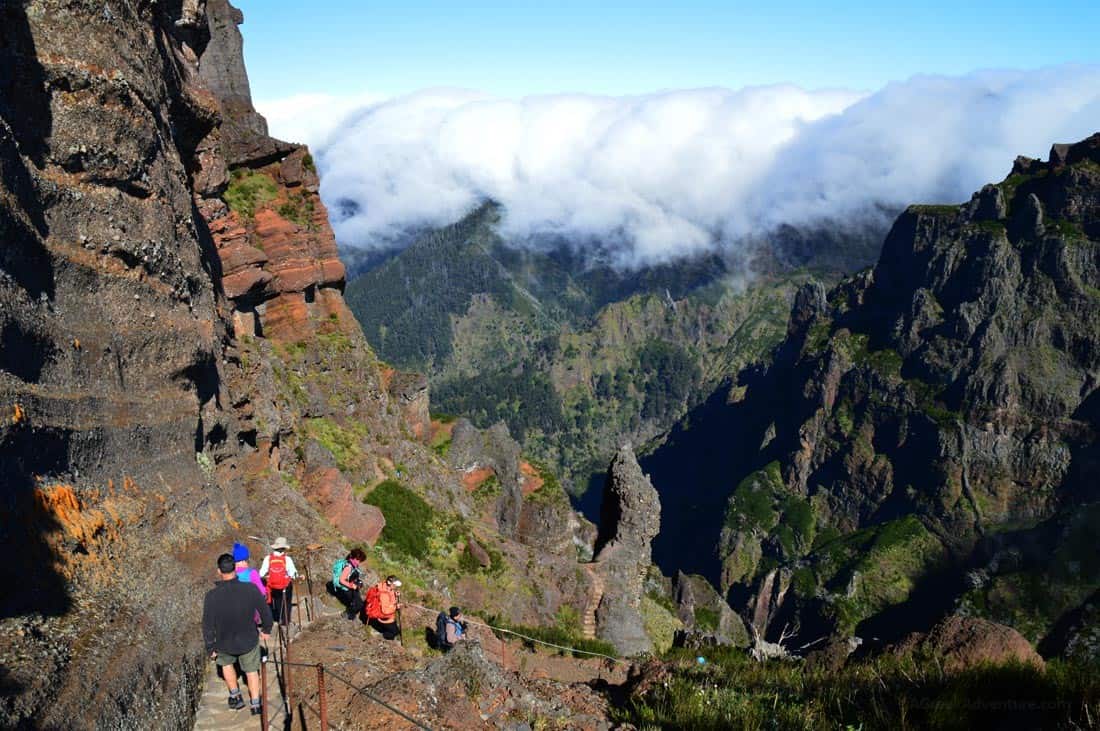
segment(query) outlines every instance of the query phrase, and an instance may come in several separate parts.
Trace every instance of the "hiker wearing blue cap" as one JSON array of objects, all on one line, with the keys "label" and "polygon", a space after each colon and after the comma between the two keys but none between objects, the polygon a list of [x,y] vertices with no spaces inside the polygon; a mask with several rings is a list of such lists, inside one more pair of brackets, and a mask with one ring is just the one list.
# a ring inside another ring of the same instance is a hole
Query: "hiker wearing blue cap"
[{"label": "hiker wearing blue cap", "polygon": [[236,574],[239,581],[246,583],[251,583],[256,586],[267,602],[268,599],[268,590],[258,572],[250,567],[248,561],[250,554],[248,547],[240,542],[235,542],[232,551],[232,557],[235,563]]}]

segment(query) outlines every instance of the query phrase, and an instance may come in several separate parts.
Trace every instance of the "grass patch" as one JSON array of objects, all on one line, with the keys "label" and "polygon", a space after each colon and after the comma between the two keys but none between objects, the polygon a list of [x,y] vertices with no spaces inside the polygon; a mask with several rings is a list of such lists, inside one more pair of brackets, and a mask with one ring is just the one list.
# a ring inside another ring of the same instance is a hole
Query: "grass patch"
[{"label": "grass patch", "polygon": [[[852,533],[822,546],[809,557],[815,575],[833,595],[827,609],[841,632],[851,632],[862,621],[890,606],[904,602],[913,590],[916,580],[930,571],[940,562],[944,554],[943,545],[913,515]],[[808,587],[803,586],[801,594],[809,594]]]},{"label": "grass patch", "polygon": [[332,453],[341,470],[347,470],[353,467],[355,462],[361,455],[360,443],[366,435],[366,428],[363,424],[354,423],[346,427],[340,425],[332,419],[327,417],[307,419],[303,422],[306,436],[316,440]]},{"label": "grass patch", "polygon": [[230,183],[223,195],[225,201],[231,210],[247,220],[251,220],[258,208],[276,199],[278,190],[275,181],[263,173],[241,168],[232,171]]},{"label": "grass patch", "polygon": [[486,502],[497,499],[501,492],[501,484],[499,479],[495,473],[488,476],[473,492],[474,499],[480,502]]},{"label": "grass patch", "polygon": [[430,505],[414,492],[395,480],[390,479],[382,482],[363,498],[363,502],[378,507],[382,512],[386,521],[380,539],[385,545],[406,556],[416,558],[426,557],[429,547],[429,534],[434,513]]},{"label": "grass patch", "polygon": [[719,626],[720,618],[718,611],[704,607],[696,607],[694,610],[694,620],[696,628],[712,632],[717,631]]},{"label": "grass patch", "polygon": [[674,612],[662,604],[654,600],[650,595],[642,596],[640,610],[646,635],[650,638],[657,652],[664,652],[672,647],[677,630],[682,629],[683,625]]},{"label": "grass patch", "polygon": [[765,532],[770,531],[778,519],[778,514],[774,508],[774,495],[783,489],[778,462],[772,462],[762,469],[751,474],[740,483],[730,498],[725,522],[728,527],[744,530],[757,528]]},{"label": "grass patch", "polygon": [[[603,640],[582,638],[577,630],[566,630],[559,626],[545,627],[531,627],[511,624],[498,617],[491,617],[487,620],[488,624],[527,636],[539,641],[572,648],[583,652],[574,652],[551,648],[526,639],[520,639],[526,649],[548,651],[561,655],[571,655],[578,658],[590,657],[585,652],[596,653],[618,658],[618,654],[611,644]],[[495,635],[506,640],[518,639],[513,635],[494,630]]]},{"label": "grass patch", "polygon": [[829,729],[870,731],[885,730],[1000,728],[1094,728],[1100,689],[1095,672],[1086,666],[1052,661],[1044,672],[1025,665],[986,666],[952,675],[946,673],[936,658],[886,656],[849,664],[837,671],[784,662],[756,663],[737,650],[710,648],[705,653],[708,663],[697,665],[694,651],[674,649],[665,656],[673,663],[673,679],[613,711],[613,720],[643,728],[682,729]]},{"label": "grass patch", "polygon": [[276,209],[280,216],[303,229],[314,230],[313,218],[315,211],[315,206],[312,196],[305,192],[290,194],[287,200],[279,205]]}]

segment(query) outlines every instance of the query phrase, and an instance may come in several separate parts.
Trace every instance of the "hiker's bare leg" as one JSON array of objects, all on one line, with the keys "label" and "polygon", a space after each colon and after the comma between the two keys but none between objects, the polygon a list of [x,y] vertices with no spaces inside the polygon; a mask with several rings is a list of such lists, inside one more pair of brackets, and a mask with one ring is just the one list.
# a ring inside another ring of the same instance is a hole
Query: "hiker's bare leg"
[{"label": "hiker's bare leg", "polygon": [[224,679],[228,689],[231,693],[237,690],[238,686],[236,670],[234,664],[230,664],[221,667],[223,679]]},{"label": "hiker's bare leg", "polygon": [[254,700],[260,698],[260,680],[258,672],[246,672],[246,678],[250,699]]}]

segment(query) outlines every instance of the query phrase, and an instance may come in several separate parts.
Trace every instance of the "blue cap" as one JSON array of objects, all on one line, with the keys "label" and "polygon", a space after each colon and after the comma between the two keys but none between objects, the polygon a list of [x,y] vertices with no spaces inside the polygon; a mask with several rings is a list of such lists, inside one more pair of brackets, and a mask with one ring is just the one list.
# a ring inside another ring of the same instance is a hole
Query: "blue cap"
[{"label": "blue cap", "polygon": [[234,561],[241,561],[248,560],[250,554],[247,546],[236,541],[233,546],[232,554]]}]

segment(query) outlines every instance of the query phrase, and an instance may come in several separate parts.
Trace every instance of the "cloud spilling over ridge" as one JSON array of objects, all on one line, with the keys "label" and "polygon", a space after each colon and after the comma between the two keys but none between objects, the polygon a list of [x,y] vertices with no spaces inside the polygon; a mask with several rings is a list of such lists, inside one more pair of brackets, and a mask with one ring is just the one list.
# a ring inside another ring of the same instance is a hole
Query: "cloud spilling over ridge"
[{"label": "cloud spilling over ridge", "polygon": [[959,202],[987,181],[1002,179],[1016,154],[1043,156],[1053,141],[1073,141],[1100,129],[1100,67],[1057,67],[1030,72],[984,72],[961,77],[916,77],[869,94],[841,91],[807,91],[791,86],[675,91],[628,97],[559,95],[503,100],[468,91],[432,90],[371,105],[348,115],[315,150],[322,174],[322,193],[331,210],[338,239],[349,246],[379,246],[411,227],[450,224],[487,197],[506,206],[505,232],[514,237],[559,236],[603,248],[624,265],[658,261],[734,242],[782,224],[857,223],[912,202]]}]

